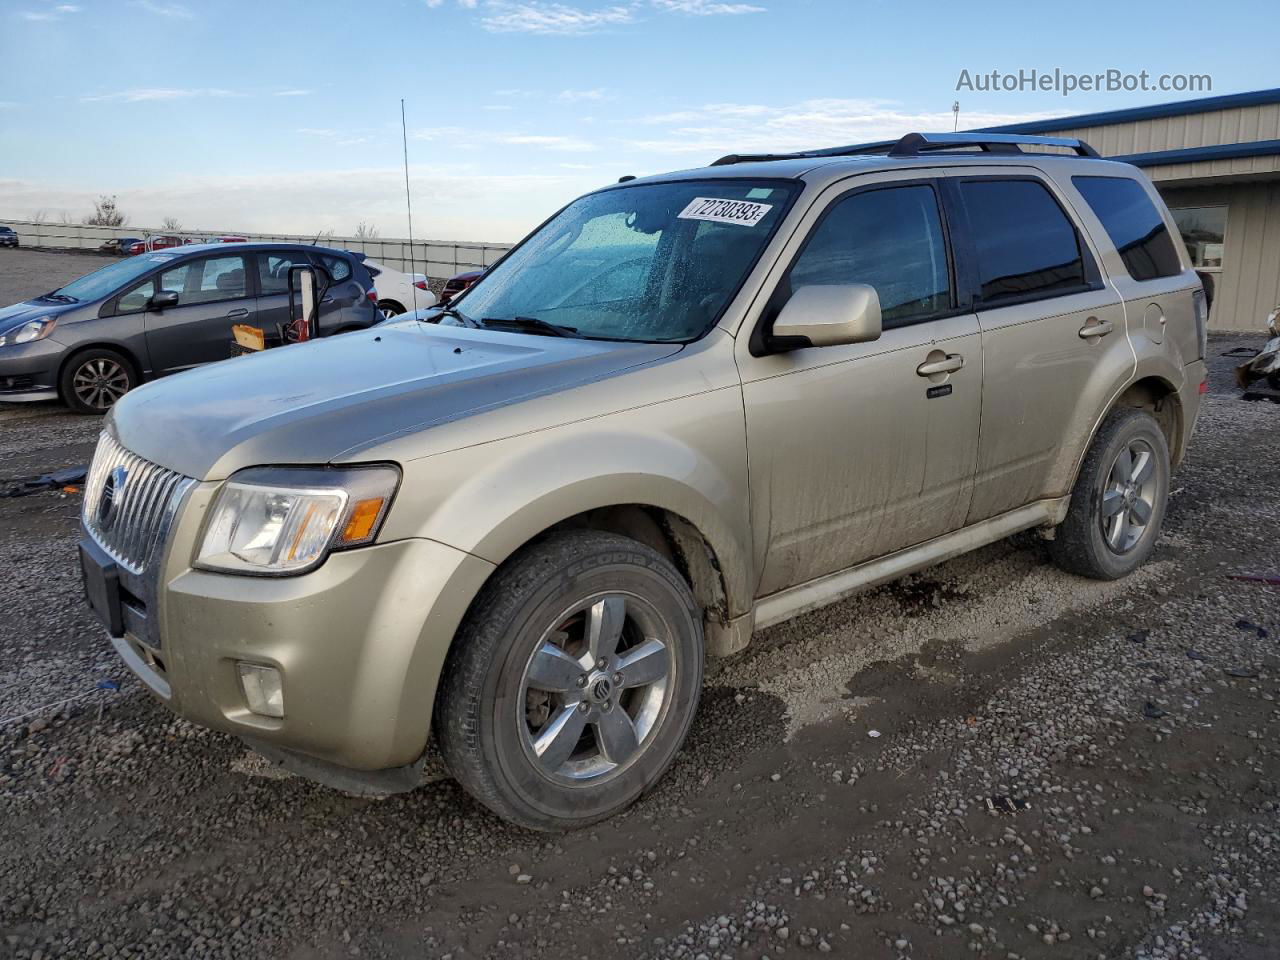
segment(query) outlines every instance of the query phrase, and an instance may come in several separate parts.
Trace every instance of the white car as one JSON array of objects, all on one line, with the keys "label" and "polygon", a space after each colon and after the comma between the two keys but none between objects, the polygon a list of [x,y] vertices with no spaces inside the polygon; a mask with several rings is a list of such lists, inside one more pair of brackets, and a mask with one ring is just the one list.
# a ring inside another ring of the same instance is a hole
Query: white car
[{"label": "white car", "polygon": [[437,301],[436,295],[429,290],[427,277],[421,273],[408,274],[395,270],[371,259],[365,259],[364,264],[373,278],[377,296],[377,306],[385,318],[390,319],[406,312],[433,306]]}]

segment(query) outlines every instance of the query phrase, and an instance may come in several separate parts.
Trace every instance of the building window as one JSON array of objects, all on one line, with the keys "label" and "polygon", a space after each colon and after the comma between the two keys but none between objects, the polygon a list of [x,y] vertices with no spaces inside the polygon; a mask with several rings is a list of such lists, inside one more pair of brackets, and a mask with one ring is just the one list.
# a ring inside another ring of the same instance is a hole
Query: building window
[{"label": "building window", "polygon": [[1193,266],[1197,269],[1220,272],[1222,265],[1227,214],[1227,205],[1210,206],[1178,208],[1170,210],[1178,226]]}]

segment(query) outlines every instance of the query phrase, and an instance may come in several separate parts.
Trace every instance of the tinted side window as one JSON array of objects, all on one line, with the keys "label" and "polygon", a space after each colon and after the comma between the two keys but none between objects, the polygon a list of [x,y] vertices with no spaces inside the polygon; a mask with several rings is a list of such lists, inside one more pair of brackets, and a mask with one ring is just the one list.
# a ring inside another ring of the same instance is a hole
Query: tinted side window
[{"label": "tinted side window", "polygon": [[192,260],[160,274],[159,283],[160,289],[180,293],[179,305],[195,304],[242,298],[247,295],[244,262],[242,256],[216,257]]},{"label": "tinted side window", "polygon": [[836,202],[812,233],[789,275],[790,291],[812,284],[867,283],[877,290],[885,326],[899,325],[947,310],[952,306],[950,277],[945,240],[936,197],[929,185],[915,185],[865,191]]},{"label": "tinted side window", "polygon": [[266,295],[286,293],[288,289],[288,273],[292,266],[313,266],[306,253],[293,251],[276,251],[278,252],[261,253],[256,256],[261,294]]},{"label": "tinted side window", "polygon": [[1086,280],[1079,238],[1074,227],[1045,186],[1032,180],[973,180],[960,182],[959,187],[968,217],[977,259],[981,298],[986,301],[1046,294],[1086,286]]},{"label": "tinted side window", "polygon": [[1174,243],[1162,218],[1146,192],[1138,182],[1126,177],[1072,177],[1073,182],[1098,217],[1119,252],[1129,274],[1134,280],[1142,281],[1179,274],[1181,269]]}]

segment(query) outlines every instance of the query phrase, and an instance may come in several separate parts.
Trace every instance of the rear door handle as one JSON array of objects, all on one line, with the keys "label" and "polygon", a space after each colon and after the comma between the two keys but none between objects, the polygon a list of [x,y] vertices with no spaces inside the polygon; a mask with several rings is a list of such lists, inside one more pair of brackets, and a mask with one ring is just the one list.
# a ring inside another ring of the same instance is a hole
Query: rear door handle
[{"label": "rear door handle", "polygon": [[1095,318],[1089,318],[1085,325],[1079,329],[1078,334],[1082,339],[1086,339],[1105,336],[1114,330],[1114,323],[1109,320],[1099,321]]},{"label": "rear door handle", "polygon": [[246,317],[250,312],[244,308],[238,308],[228,312],[227,317],[232,318]]},{"label": "rear door handle", "polygon": [[958,354],[951,354],[940,360],[923,363],[916,368],[917,374],[922,377],[927,377],[942,374],[947,374],[960,370],[964,364],[964,358]]}]

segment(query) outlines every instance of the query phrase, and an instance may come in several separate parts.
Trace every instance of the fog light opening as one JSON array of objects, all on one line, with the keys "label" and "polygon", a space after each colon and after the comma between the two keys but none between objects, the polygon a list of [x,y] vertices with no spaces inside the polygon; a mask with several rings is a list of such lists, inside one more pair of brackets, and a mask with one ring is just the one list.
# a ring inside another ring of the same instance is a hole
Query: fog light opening
[{"label": "fog light opening", "polygon": [[261,716],[279,718],[284,717],[282,678],[278,669],[264,665],[237,661],[237,668],[246,702],[250,711]]}]

